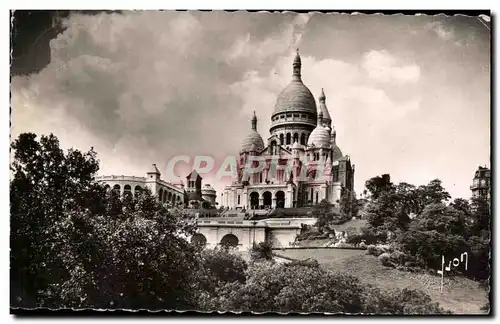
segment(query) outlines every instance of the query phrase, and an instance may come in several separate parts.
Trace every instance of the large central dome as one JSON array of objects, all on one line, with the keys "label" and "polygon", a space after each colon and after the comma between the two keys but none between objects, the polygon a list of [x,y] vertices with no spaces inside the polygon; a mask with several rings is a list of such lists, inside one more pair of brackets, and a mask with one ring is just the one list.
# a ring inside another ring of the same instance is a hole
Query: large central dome
[{"label": "large central dome", "polygon": [[274,113],[289,111],[303,111],[312,112],[316,113],[316,103],[314,98],[310,90],[300,81],[293,80],[290,84],[285,87],[278,97],[275,106]]},{"label": "large central dome", "polygon": [[298,112],[309,112],[316,113],[317,111],[315,99],[311,92],[303,83],[301,79],[301,60],[298,51],[293,63],[293,79],[282,91],[278,97],[275,106],[273,115],[277,113],[290,111],[291,112],[297,111]]}]

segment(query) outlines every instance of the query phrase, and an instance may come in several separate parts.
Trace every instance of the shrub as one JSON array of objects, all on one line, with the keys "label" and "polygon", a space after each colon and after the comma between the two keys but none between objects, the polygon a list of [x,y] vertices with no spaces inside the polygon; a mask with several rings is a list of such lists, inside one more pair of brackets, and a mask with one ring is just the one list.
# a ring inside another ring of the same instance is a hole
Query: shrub
[{"label": "shrub", "polygon": [[384,245],[377,245],[377,246],[382,252],[383,253],[392,253],[394,251],[394,247],[392,245],[386,244]]},{"label": "shrub", "polygon": [[263,260],[273,260],[272,244],[268,241],[264,241],[257,244],[254,243],[254,244],[251,250],[251,259],[252,261]]},{"label": "shrub", "polygon": [[392,251],[394,252],[390,253],[390,257],[391,261],[392,261],[398,264],[403,265],[405,262],[406,257],[407,257],[403,252],[399,251]]},{"label": "shrub", "polygon": [[308,260],[286,264],[254,263],[246,273],[247,279],[245,283],[232,282],[226,284],[213,295],[204,297],[206,304],[201,308],[211,310],[269,312],[332,312],[392,314],[439,314],[444,312],[437,303],[432,303],[430,297],[421,291],[411,290],[394,290],[386,292],[372,286],[363,284],[356,278],[348,275],[331,272],[314,262],[310,264]]},{"label": "shrub", "polygon": [[391,261],[391,255],[388,253],[383,253],[379,255],[378,258],[382,264],[382,265],[387,266],[393,266],[393,263]]},{"label": "shrub", "polygon": [[378,248],[374,245],[369,245],[367,248],[367,254],[371,255],[378,256],[381,254]]}]

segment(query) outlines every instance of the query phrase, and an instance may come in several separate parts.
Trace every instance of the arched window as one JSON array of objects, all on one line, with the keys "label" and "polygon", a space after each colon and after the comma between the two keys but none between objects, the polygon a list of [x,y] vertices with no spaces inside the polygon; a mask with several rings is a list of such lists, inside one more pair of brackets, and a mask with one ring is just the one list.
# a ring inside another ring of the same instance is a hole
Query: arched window
[{"label": "arched window", "polygon": [[284,135],[282,134],[279,135],[280,141],[280,145],[284,145]]},{"label": "arched window", "polygon": [[272,141],[271,144],[271,155],[273,155],[277,154],[276,149],[276,145],[277,145],[276,141]]},{"label": "arched window", "polygon": [[201,233],[197,233],[193,235],[191,239],[191,243],[197,245],[205,246],[207,242],[207,241],[206,237],[202,234]]},{"label": "arched window", "polygon": [[140,194],[142,191],[142,187],[138,185],[134,188],[134,193],[136,196]]},{"label": "arched window", "polygon": [[298,133],[294,133],[293,138],[293,143],[298,142],[299,141],[299,137]]},{"label": "arched window", "polygon": [[304,145],[306,144],[305,139],[306,137],[304,133],[302,133],[300,140],[300,144]]},{"label": "arched window", "polygon": [[113,192],[117,194],[120,194],[121,188],[119,184],[117,184],[113,186]]},{"label": "arched window", "polygon": [[286,135],[286,145],[292,144],[291,143],[291,135],[292,134],[288,133]]},{"label": "arched window", "polygon": [[227,248],[233,248],[238,246],[239,242],[238,238],[234,235],[232,234],[226,234],[222,239],[221,238],[220,245]]},{"label": "arched window", "polygon": [[126,196],[130,196],[132,195],[131,186],[127,184],[127,185],[124,186],[124,195]]},{"label": "arched window", "polygon": [[240,205],[240,195],[238,195],[237,200],[237,204]]}]

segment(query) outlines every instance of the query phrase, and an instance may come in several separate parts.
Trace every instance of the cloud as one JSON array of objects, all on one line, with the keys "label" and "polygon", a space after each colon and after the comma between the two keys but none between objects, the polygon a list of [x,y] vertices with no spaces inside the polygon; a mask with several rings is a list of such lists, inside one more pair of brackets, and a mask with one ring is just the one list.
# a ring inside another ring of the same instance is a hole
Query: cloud
[{"label": "cloud", "polygon": [[389,53],[385,50],[379,51],[373,50],[364,54],[362,65],[368,74],[369,77],[378,81],[383,82],[410,83],[418,82],[420,78],[420,67],[415,64],[404,65],[394,56]]},{"label": "cloud", "polygon": [[282,54],[290,50],[300,47],[302,36],[305,31],[306,26],[312,15],[313,14],[296,14],[289,22],[286,16],[284,16],[285,20],[279,25],[277,31],[258,41],[252,41],[252,36],[250,33],[246,33],[238,38],[226,54],[230,61],[234,61],[245,58],[249,58],[258,61],[271,57],[277,54]]},{"label": "cloud", "polygon": [[[423,184],[435,177],[441,178],[454,196],[468,196],[470,177],[478,164],[485,164],[489,156],[489,48],[483,45],[490,38],[479,33],[457,54],[456,48],[442,45],[434,51],[428,48],[437,39],[434,33],[418,33],[408,42],[408,35],[399,32],[408,22],[388,16],[376,18],[389,22],[376,30],[362,17],[282,14],[206,13],[132,11],[122,14],[72,15],[65,22],[68,28],[51,42],[51,63],[36,75],[12,78],[12,137],[27,130],[42,134],[55,132],[64,147],[76,147],[84,150],[94,146],[101,160],[101,174],[143,175],[151,163],[156,163],[162,171],[171,157],[177,155],[208,155],[215,158],[217,167],[227,155],[237,154],[241,141],[249,130],[251,113],[255,110],[259,119],[258,129],[263,138],[267,139],[271,113],[280,91],[290,82],[295,48],[299,46],[302,59],[302,79],[317,99],[321,88],[325,89],[328,107],[337,131],[337,140],[344,153],[349,154],[356,165],[356,190],[361,192],[367,179],[385,172],[391,173],[395,180]],[[333,42],[325,41],[325,31],[331,31],[333,26],[344,37]],[[413,18],[411,28],[423,30],[428,21]],[[467,32],[456,29],[457,36],[464,36]],[[220,195],[223,185],[214,184]],[[183,175],[190,171],[184,166]],[[209,175],[204,181],[212,181]]]},{"label": "cloud", "polygon": [[429,23],[424,26],[424,28],[433,32],[441,39],[446,41],[453,40],[455,37],[455,33],[453,29],[445,27],[443,23],[439,21],[435,21]]}]

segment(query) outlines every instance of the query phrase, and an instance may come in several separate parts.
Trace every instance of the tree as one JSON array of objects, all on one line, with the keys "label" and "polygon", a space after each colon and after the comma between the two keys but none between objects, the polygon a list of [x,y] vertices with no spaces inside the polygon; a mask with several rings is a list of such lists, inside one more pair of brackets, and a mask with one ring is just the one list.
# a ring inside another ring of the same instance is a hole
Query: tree
[{"label": "tree", "polygon": [[423,314],[436,314],[445,312],[436,303],[432,303],[429,296],[420,291],[412,290],[400,290],[384,292],[370,285],[362,284],[357,278],[345,274],[332,272],[319,265],[314,259],[283,264],[265,262],[253,263],[246,272],[246,281],[242,283],[233,281],[222,286],[212,298],[206,298],[206,302],[202,309],[209,310],[268,312],[288,312],[371,313],[408,314],[416,313]]},{"label": "tree", "polygon": [[194,282],[196,287],[197,307],[204,309],[209,306],[212,296],[217,295],[219,290],[225,285],[231,283],[245,283],[246,279],[245,273],[248,267],[247,264],[240,255],[229,252],[227,249],[219,248],[214,249],[203,249],[199,251],[198,260],[199,265],[196,269],[196,279]]},{"label": "tree", "polygon": [[450,203],[450,207],[454,208],[455,210],[460,211],[467,215],[470,215],[471,213],[471,207],[469,203],[466,199],[460,198],[456,198]]},{"label": "tree", "polygon": [[401,234],[398,238],[399,246],[403,252],[416,257],[421,266],[437,269],[441,266],[441,255],[448,259],[461,255],[461,253],[469,251],[468,245],[466,239],[468,236],[468,231],[465,220],[465,215],[451,207],[439,203],[428,205],[419,217],[413,221],[408,231]]},{"label": "tree", "polygon": [[252,261],[256,261],[265,260],[269,261],[273,260],[273,258],[272,243],[268,241],[263,241],[265,242],[259,242],[258,244],[254,243],[251,250],[251,257]]},{"label": "tree", "polygon": [[469,264],[471,265],[467,274],[476,279],[485,280],[489,278],[491,273],[490,261],[491,245],[491,208],[489,202],[486,198],[472,198],[471,205],[471,220],[469,228],[470,236],[468,240],[468,244],[470,248],[471,256]]},{"label": "tree", "polygon": [[32,307],[48,305],[59,301],[49,288],[70,277],[71,273],[64,265],[64,260],[58,258],[57,251],[62,248],[69,238],[64,232],[68,211],[95,213],[103,212],[105,208],[104,189],[93,180],[99,167],[95,152],[91,150],[86,153],[70,149],[66,154],[60,149],[58,140],[54,135],[42,136],[38,142],[35,134],[26,133],[20,135],[11,145],[14,155],[11,165],[12,179],[10,183],[11,257],[11,299],[14,305],[22,305],[26,307]]},{"label": "tree", "polygon": [[423,210],[427,205],[432,204],[446,203],[451,197],[449,193],[443,188],[441,180],[437,179],[431,180],[429,184],[420,186],[418,187],[419,205],[419,211],[423,211]]},{"label": "tree", "polygon": [[73,307],[146,309],[193,309],[196,305],[196,271],[198,264],[196,257],[196,247],[188,243],[185,238],[193,233],[193,225],[185,214],[171,213],[147,190],[136,197],[120,197],[112,191],[107,193],[103,187],[93,179],[99,165],[94,151],[83,153],[70,149],[65,155],[54,135],[44,136],[37,142],[35,134],[22,134],[13,143],[14,156],[11,168],[13,175],[10,185],[11,195],[11,292],[12,306],[32,307]]},{"label": "tree", "polygon": [[382,192],[388,191],[392,189],[393,188],[393,184],[390,180],[390,175],[388,174],[382,174],[384,175],[374,177],[366,181],[365,186],[371,195],[372,200],[373,199],[378,199],[378,198]]},{"label": "tree", "polygon": [[342,218],[346,221],[352,218],[353,217],[357,217],[359,209],[360,209],[360,204],[354,195],[354,193],[347,189],[343,189],[342,191],[341,198],[339,203],[340,207],[340,212],[344,217]]},{"label": "tree", "polygon": [[323,233],[323,232],[327,225],[335,223],[344,223],[347,219],[344,220],[342,216],[334,210],[333,211],[330,204],[327,200],[323,199],[319,204],[313,206],[312,210],[309,212],[311,217],[317,218],[316,226],[317,226],[319,231]]}]

